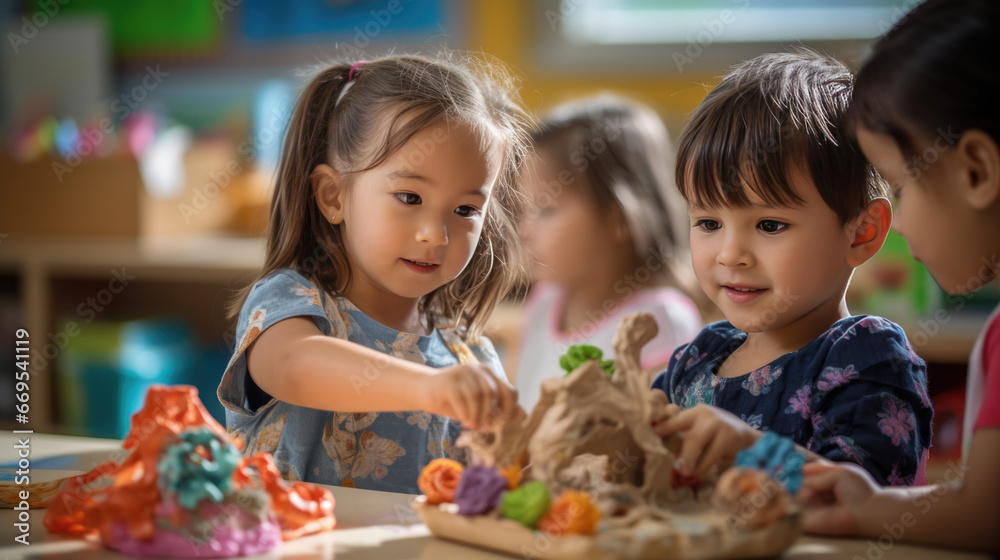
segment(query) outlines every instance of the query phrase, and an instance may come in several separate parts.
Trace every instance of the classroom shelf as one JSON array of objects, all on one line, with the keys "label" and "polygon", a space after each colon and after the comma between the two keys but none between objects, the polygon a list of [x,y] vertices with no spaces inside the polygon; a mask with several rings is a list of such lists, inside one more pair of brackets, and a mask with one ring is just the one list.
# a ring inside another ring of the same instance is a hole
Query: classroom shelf
[{"label": "classroom shelf", "polygon": [[[211,237],[170,237],[154,238],[21,235],[12,233],[0,240],[0,276],[7,285],[17,285],[18,319],[31,335],[33,351],[30,382],[31,402],[30,428],[49,433],[66,433],[68,427],[61,424],[56,406],[53,360],[40,360],[34,355],[56,339],[71,321],[82,324],[94,317],[103,320],[129,320],[158,315],[177,315],[190,320],[200,340],[209,344],[222,343],[232,332],[235,322],[226,318],[227,305],[236,291],[252,280],[263,264],[264,242],[258,239]],[[12,418],[0,418],[0,428],[16,428]],[[93,307],[88,301],[107,301]]]}]

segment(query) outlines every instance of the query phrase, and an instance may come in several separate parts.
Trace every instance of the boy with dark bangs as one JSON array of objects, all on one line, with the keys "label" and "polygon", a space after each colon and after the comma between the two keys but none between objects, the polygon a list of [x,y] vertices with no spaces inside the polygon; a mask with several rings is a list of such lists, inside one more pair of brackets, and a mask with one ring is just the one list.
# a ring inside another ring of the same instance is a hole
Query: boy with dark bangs
[{"label": "boy with dark bangs", "polygon": [[905,485],[925,482],[924,465],[930,444],[932,411],[927,394],[925,364],[911,348],[901,327],[881,317],[850,315],[844,297],[854,269],[872,257],[884,243],[892,217],[884,186],[845,128],[854,79],[844,64],[805,49],[791,53],[763,55],[740,65],[705,98],[681,135],[676,169],[677,183],[689,205],[692,262],[700,285],[728,319],[706,327],[694,340],[676,351],[668,367],[653,384],[684,410],[655,428],[662,437],[688,430],[678,466],[682,474],[698,474],[754,442],[767,430],[790,438],[807,450],[831,460],[857,462],[882,484]]}]

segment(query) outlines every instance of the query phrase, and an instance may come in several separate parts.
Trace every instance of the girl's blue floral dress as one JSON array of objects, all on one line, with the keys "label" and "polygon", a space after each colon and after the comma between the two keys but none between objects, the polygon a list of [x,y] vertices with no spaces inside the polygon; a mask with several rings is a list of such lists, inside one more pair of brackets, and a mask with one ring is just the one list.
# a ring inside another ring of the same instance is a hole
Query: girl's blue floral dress
[{"label": "girl's blue floral dress", "polygon": [[[452,328],[438,327],[429,337],[399,332],[373,321],[344,297],[332,297],[294,270],[279,269],[255,284],[242,309],[237,327],[238,346],[222,378],[217,394],[226,409],[227,430],[246,441],[246,455],[261,451],[272,453],[279,470],[286,479],[405,493],[420,493],[416,483],[420,470],[433,459],[445,457],[467,463],[466,452],[453,446],[462,426],[452,419],[422,411],[342,413],[296,406],[274,399],[256,385],[248,373],[246,349],[260,333],[283,319],[300,316],[310,317],[324,334],[352,341],[394,357],[441,368],[475,357],[503,378],[503,367],[490,341],[483,337],[475,344],[466,344]],[[378,362],[366,370],[352,373],[354,391],[364,391],[371,376],[378,375]]]},{"label": "girl's blue floral dress", "polygon": [[833,461],[851,461],[861,465],[882,485],[908,485],[927,482],[923,470],[931,440],[932,409],[927,390],[925,363],[913,352],[902,329],[891,321],[875,316],[852,316],[839,321],[811,343],[745,375],[729,378],[715,376],[717,369],[746,339],[747,335],[724,320],[707,326],[692,342],[676,350],[666,371],[657,376],[652,388],[665,391],[670,400],[684,409],[703,403],[720,407],[742,418],[751,427],[789,437],[802,446]]}]

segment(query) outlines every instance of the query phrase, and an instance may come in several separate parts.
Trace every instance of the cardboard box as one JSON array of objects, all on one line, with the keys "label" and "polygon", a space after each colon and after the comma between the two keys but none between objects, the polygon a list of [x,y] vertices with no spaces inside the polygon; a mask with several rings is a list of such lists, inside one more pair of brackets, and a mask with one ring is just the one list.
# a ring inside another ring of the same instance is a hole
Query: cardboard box
[{"label": "cardboard box", "polygon": [[75,167],[69,167],[64,161],[46,157],[26,162],[16,161],[7,154],[0,154],[0,176],[4,185],[0,189],[0,229],[5,233],[111,235],[135,236],[140,233],[139,214],[140,198],[144,191],[136,160],[117,157],[85,160]]},{"label": "cardboard box", "polygon": [[160,236],[221,234],[251,236],[259,235],[266,220],[266,189],[259,184],[259,175],[236,162],[228,149],[214,143],[208,145],[195,145],[184,155],[185,185],[175,197],[153,198],[145,189],[137,160],[120,156],[86,159],[71,167],[63,160],[47,156],[28,162],[14,160],[8,154],[0,153],[0,232],[11,233],[62,235]]}]

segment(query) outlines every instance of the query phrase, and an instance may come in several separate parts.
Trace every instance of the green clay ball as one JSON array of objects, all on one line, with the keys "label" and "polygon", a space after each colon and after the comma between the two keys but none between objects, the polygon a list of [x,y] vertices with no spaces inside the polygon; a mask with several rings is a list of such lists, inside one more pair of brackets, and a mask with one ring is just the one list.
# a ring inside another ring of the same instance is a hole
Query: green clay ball
[{"label": "green clay ball", "polygon": [[516,489],[505,494],[500,505],[500,516],[516,521],[532,529],[548,509],[550,504],[550,496],[544,483],[540,481],[534,481],[523,485]]},{"label": "green clay ball", "polygon": [[613,360],[603,360],[603,352],[600,348],[586,344],[570,345],[564,354],[560,356],[559,362],[562,369],[566,371],[566,375],[568,375],[577,368],[589,360],[596,360],[609,377],[614,373],[615,369]]}]

